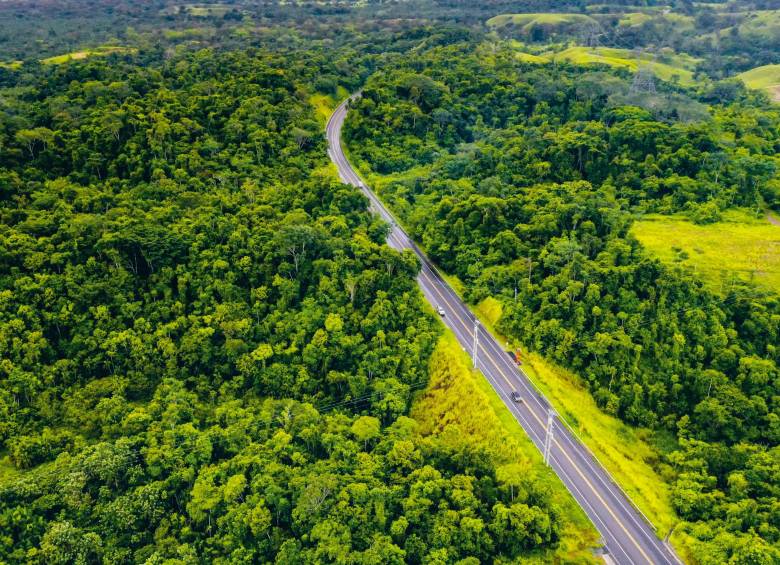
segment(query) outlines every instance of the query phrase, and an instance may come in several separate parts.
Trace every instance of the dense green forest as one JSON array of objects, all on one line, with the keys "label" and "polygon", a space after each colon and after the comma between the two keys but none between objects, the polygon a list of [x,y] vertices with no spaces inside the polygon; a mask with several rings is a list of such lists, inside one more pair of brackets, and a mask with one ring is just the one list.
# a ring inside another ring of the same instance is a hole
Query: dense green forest
[{"label": "dense green forest", "polygon": [[780,306],[778,296],[735,281],[717,295],[705,289],[693,273],[664,265],[649,255],[627,232],[635,216],[649,212],[684,213],[700,224],[715,221],[725,208],[740,207],[756,210],[780,204],[776,154],[780,145],[780,112],[745,90],[735,91],[732,103],[713,105],[712,88],[690,93],[661,85],[658,93],[630,92],[627,76],[565,65],[543,66],[519,62],[512,51],[461,44],[420,52],[371,77],[349,116],[346,133],[351,153],[366,172],[376,171],[381,193],[434,260],[465,283],[467,299],[475,303],[490,295],[505,303],[498,329],[584,376],[601,408],[633,424],[674,433],[678,445],[666,455],[676,507],[687,531],[701,542],[695,558],[706,563],[746,562],[744,551],[759,553],[766,564],[780,559],[778,409]]},{"label": "dense green forest", "polygon": [[[417,288],[418,259],[385,246],[388,227],[371,215],[359,190],[341,184],[327,158],[322,118],[343,95],[360,91],[343,130],[349,154],[411,234],[472,302],[499,301],[498,332],[582,378],[599,409],[652,436],[657,474],[669,487],[686,560],[695,563],[780,563],[780,297],[770,289],[724,271],[716,285],[680,262],[661,261],[631,231],[643,218],[660,217],[714,229],[730,214],[780,216],[780,106],[770,104],[780,36],[780,12],[771,0],[710,2],[491,0],[475,4],[455,0],[185,3],[114,0],[0,1],[0,563],[446,563],[589,562],[598,536],[556,477],[542,466],[533,445],[504,425],[501,402],[468,368]],[[751,68],[758,93],[734,78]],[[642,82],[655,68],[672,74]]]},{"label": "dense green forest", "polygon": [[494,461],[478,445],[422,437],[407,415],[412,394],[427,382],[427,362],[439,334],[415,286],[416,260],[383,245],[386,227],[369,215],[364,197],[337,182],[327,165],[323,139],[307,97],[312,85],[334,71],[325,57],[312,53],[254,51],[219,53],[203,50],[164,61],[115,56],[27,73],[3,107],[0,166],[0,351],[0,439],[7,455],[0,479],[0,559],[7,562],[260,562],[301,563],[478,562],[557,546],[562,520],[545,487],[529,477],[518,483],[497,478]]}]

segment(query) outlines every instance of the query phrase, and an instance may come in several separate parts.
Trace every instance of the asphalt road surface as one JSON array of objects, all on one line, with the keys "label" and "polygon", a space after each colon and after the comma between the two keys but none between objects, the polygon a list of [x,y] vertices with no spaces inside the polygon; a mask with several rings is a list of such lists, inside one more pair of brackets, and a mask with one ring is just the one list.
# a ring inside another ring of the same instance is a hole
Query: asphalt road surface
[{"label": "asphalt road surface", "polygon": [[[537,447],[543,454],[551,410],[549,403],[534,387],[510,356],[484,327],[475,323],[476,317],[441,276],[435,267],[408,236],[376,196],[364,183],[346,158],[340,142],[341,129],[347,113],[347,100],[337,107],[327,124],[328,154],[337,168],[342,181],[360,188],[370,201],[370,208],[391,225],[388,244],[397,250],[412,249],[422,262],[418,282],[426,298],[435,309],[443,309],[443,321],[454,333],[462,346],[476,362],[477,367],[487,379]],[[552,418],[549,464],[590,518],[602,537],[607,560],[620,564],[677,564],[681,561],[670,548],[657,537],[653,528],[632,505],[606,471],[553,413]],[[520,393],[521,402],[512,401],[512,392]]]}]

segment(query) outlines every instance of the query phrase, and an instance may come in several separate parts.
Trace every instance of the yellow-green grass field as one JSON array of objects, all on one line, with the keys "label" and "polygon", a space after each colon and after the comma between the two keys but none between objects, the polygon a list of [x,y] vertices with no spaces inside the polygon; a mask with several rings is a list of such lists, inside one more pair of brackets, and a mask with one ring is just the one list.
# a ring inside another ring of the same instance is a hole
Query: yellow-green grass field
[{"label": "yellow-green grass field", "polygon": [[[721,9],[714,9],[721,12],[725,17],[742,19],[737,25],[723,28],[716,32],[707,33],[698,37],[702,39],[716,40],[720,36],[721,37],[726,36],[734,32],[734,26],[738,33],[743,39],[748,40],[755,38],[760,40],[771,39],[780,35],[780,10],[759,10],[736,12],[726,12]],[[721,7],[728,6],[727,4],[720,4]]]},{"label": "yellow-green grass field", "polygon": [[774,101],[780,102],[780,64],[768,65],[755,68],[737,75],[737,78],[743,81],[748,88],[759,90],[765,90]]},{"label": "yellow-green grass field", "polygon": [[211,16],[222,17],[234,6],[227,4],[188,4],[183,7],[189,15],[197,17],[206,17]]},{"label": "yellow-green grass field", "polygon": [[780,35],[780,10],[757,10],[744,14],[745,18],[739,26],[740,35],[747,36],[755,36],[763,38],[772,38]]},{"label": "yellow-green grass field", "polygon": [[551,501],[565,516],[561,546],[555,550],[537,553],[523,563],[597,563],[590,550],[598,545],[598,534],[584,513],[554,473],[543,464],[542,456],[484,377],[470,368],[469,360],[451,333],[447,331],[440,340],[430,360],[430,380],[427,388],[414,402],[410,415],[418,422],[421,433],[427,436],[436,436],[442,441],[458,444],[464,441],[485,449],[499,467],[506,465],[518,465],[528,477],[542,482],[550,493]]},{"label": "yellow-green grass field", "polygon": [[[634,71],[638,68],[639,62],[630,50],[614,48],[600,47],[593,48],[580,46],[575,46],[550,56],[555,59],[568,61],[577,64],[603,64],[615,67],[621,67]],[[699,60],[689,55],[673,53],[662,53],[654,62],[647,53],[641,56],[640,61],[649,65],[655,75],[662,80],[671,81],[674,76],[678,76],[681,85],[694,85],[693,69]]]},{"label": "yellow-green grass field", "polygon": [[74,60],[80,60],[92,56],[105,56],[116,53],[134,53],[138,51],[134,48],[115,46],[103,46],[98,48],[79,51],[42,59],[40,63],[58,65]]},{"label": "yellow-green grass field", "polygon": [[497,29],[504,27],[511,24],[515,26],[521,27],[524,31],[528,31],[535,26],[545,26],[552,27],[560,25],[581,24],[596,24],[597,22],[589,16],[583,14],[565,13],[526,13],[522,14],[502,14],[489,19],[486,23],[490,28]]},{"label": "yellow-green grass field", "polygon": [[545,64],[550,62],[550,59],[544,56],[538,55],[533,54],[521,51],[516,52],[516,57],[521,61],[529,63],[540,64]]},{"label": "yellow-green grass field", "polygon": [[23,62],[21,61],[15,60],[17,61],[1,62],[0,63],[0,67],[12,70],[16,70],[22,67]]},{"label": "yellow-green grass field", "polygon": [[169,6],[159,11],[163,15],[170,15],[185,14],[194,17],[207,17],[211,16],[218,17],[222,17],[230,10],[235,7],[235,5],[214,3],[215,4],[197,3],[192,3],[175,6]]},{"label": "yellow-green grass field", "polygon": [[633,224],[632,233],[645,247],[649,252],[669,264],[679,264],[692,268],[710,289],[717,292],[727,290],[733,277],[752,282],[761,288],[780,292],[780,226],[771,224],[766,218],[757,218],[746,211],[728,211],[720,222],[704,225],[697,225],[683,217],[655,215],[647,215]]},{"label": "yellow-green grass field", "polygon": [[634,27],[639,26],[647,22],[654,21],[668,25],[673,25],[678,29],[683,28],[694,29],[695,21],[693,17],[680,14],[670,13],[662,13],[658,12],[654,13],[642,12],[629,12],[621,15],[618,24],[623,27]]}]

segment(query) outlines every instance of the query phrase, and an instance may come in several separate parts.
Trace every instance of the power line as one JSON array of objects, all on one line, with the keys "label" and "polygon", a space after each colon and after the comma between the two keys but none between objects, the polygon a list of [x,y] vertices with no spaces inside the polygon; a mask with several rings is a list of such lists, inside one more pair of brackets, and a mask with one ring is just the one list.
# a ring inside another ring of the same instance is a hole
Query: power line
[{"label": "power line", "polygon": [[[323,404],[324,405],[314,406],[317,411],[321,413],[325,413],[338,408],[350,405],[368,401],[376,397],[382,397],[385,393],[382,391],[373,391],[357,397]],[[410,390],[426,386],[429,381],[426,377],[426,379],[420,379],[411,383],[400,383]]]}]

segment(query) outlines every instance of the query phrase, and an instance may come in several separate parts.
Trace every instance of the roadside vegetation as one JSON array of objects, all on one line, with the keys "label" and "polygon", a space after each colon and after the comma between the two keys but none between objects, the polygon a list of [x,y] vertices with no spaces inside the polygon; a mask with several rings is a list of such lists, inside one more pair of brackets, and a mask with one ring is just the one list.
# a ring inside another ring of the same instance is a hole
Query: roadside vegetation
[{"label": "roadside vegetation", "polygon": [[447,332],[440,340],[432,354],[429,369],[430,380],[427,388],[414,402],[410,415],[419,422],[421,435],[438,437],[442,442],[467,442],[496,464],[500,475],[506,477],[507,484],[520,496],[529,497],[529,489],[540,489],[545,499],[567,517],[563,527],[561,544],[558,548],[526,557],[530,562],[547,563],[560,560],[575,563],[596,562],[592,549],[598,545],[598,535],[587,517],[554,473],[544,465],[538,450],[484,377],[471,369],[469,359],[451,333]]},{"label": "roadside vegetation", "polygon": [[328,120],[338,104],[349,95],[348,91],[343,87],[339,87],[335,94],[330,94],[316,93],[310,96],[308,100],[310,104],[314,107],[317,117],[323,128],[324,128]]},{"label": "roadside vegetation", "polygon": [[[584,382],[573,373],[547,360],[539,354],[528,351],[522,341],[508,338],[497,330],[503,313],[503,303],[490,295],[475,306],[476,312],[487,328],[505,344],[507,351],[519,351],[523,370],[535,386],[550,402],[558,414],[595,456],[653,525],[660,536],[668,535],[679,521],[673,506],[668,481],[673,472],[662,460],[662,451],[674,445],[651,430],[631,427],[615,417],[604,413],[597,405]],[[675,537],[671,541],[678,551],[684,554],[688,552],[687,539]]]}]

